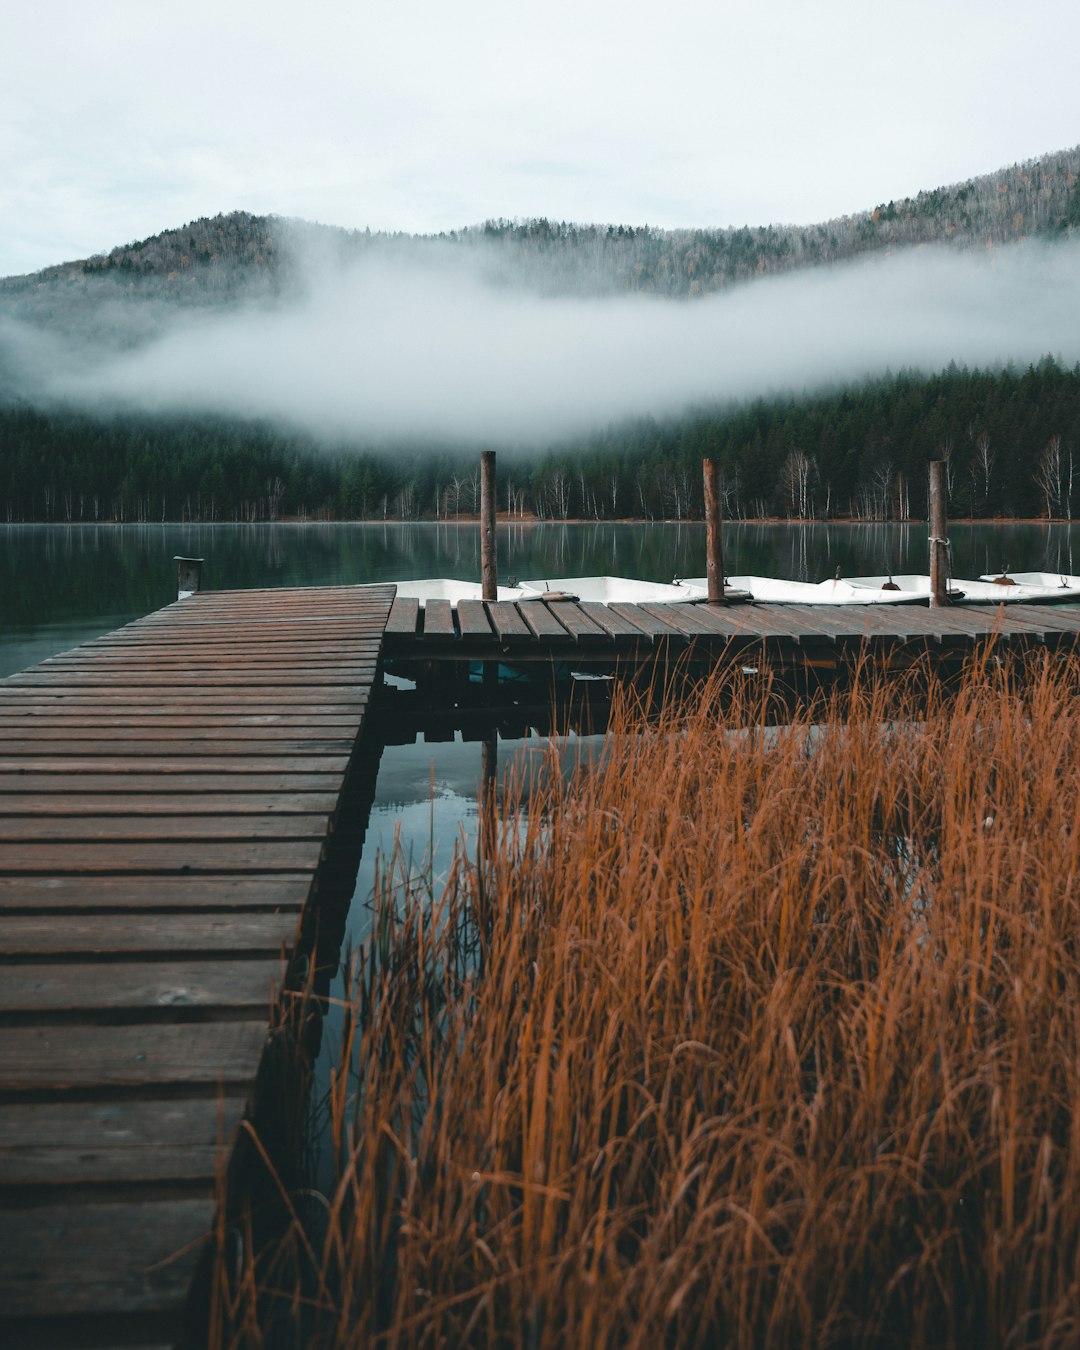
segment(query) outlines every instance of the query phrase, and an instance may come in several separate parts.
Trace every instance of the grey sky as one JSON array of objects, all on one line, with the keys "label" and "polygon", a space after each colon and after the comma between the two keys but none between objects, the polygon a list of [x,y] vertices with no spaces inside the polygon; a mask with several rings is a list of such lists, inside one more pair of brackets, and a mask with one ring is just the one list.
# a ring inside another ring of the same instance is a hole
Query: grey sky
[{"label": "grey sky", "polygon": [[677,225],[809,223],[1080,142],[1079,8],[1056,0],[913,0],[892,7],[859,0],[782,1],[765,6],[696,0],[523,0],[431,0],[187,1],[179,7],[132,0],[0,0],[0,276],[82,256],[218,211],[275,212],[349,226],[429,231],[469,224],[494,215]]}]

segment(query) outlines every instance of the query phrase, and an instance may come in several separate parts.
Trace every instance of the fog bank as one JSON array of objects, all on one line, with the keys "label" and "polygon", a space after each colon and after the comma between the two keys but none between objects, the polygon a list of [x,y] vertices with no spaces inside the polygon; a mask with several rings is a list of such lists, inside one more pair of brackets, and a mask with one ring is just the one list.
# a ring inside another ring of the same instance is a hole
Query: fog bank
[{"label": "fog bank", "polygon": [[1080,358],[1080,242],[1028,243],[979,254],[927,248],[760,280],[699,301],[674,302],[638,296],[589,300],[547,299],[493,281],[448,255],[364,262],[350,268],[311,264],[302,294],[284,306],[176,316],[163,335],[132,351],[100,357],[86,351],[45,353],[41,339],[21,350],[41,395],[103,410],[119,405],[157,412],[204,412],[278,419],[328,437],[425,439],[531,446],[563,439],[626,416],[674,413],[693,403],[804,390],[912,367],[935,372],[953,361],[979,367],[1034,362],[1049,353],[1071,364]]}]

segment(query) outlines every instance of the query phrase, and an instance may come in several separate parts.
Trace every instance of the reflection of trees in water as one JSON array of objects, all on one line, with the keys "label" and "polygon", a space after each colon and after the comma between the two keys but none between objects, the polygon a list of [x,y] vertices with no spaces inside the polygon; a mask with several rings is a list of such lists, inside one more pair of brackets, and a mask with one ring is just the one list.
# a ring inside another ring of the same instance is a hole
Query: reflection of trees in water
[{"label": "reflection of trees in water", "polygon": [[1075,575],[1073,559],[1073,531],[1070,524],[1048,524],[1041,526],[1044,533],[1044,545],[1041,570],[1062,575]]},{"label": "reflection of trees in water", "polygon": [[[479,532],[476,523],[391,521],[344,524],[112,524],[0,525],[0,628],[44,624],[66,618],[148,613],[175,598],[175,555],[204,557],[203,584],[209,589],[342,584],[440,576],[479,580]],[[500,578],[614,574],[666,582],[674,576],[702,576],[705,571],[705,528],[700,522],[676,524],[570,523],[500,523],[496,532]],[[838,565],[845,576],[927,571],[927,528],[924,523],[849,525],[835,522],[793,525],[746,521],[725,524],[725,563],[729,575],[754,574],[817,581],[833,576]],[[1080,559],[1080,523],[1038,523],[949,526],[954,576],[971,579],[1003,567],[1073,574]]]},{"label": "reflection of trees in water", "polygon": [[274,523],[262,528],[264,532],[263,545],[263,556],[268,567],[274,571],[280,570],[284,563],[285,555],[284,545],[278,529]]}]

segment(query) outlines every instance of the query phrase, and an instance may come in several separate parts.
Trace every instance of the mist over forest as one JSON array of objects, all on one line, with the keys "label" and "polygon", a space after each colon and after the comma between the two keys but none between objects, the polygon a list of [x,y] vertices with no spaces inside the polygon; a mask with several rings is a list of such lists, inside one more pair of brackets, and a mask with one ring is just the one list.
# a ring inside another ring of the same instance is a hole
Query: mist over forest
[{"label": "mist over forest", "polygon": [[701,510],[694,463],[706,452],[722,458],[731,514],[892,518],[921,513],[927,460],[949,457],[955,508],[971,514],[1072,514],[1074,458],[1080,442],[1080,148],[817,226],[691,231],[502,220],[432,238],[375,234],[240,214],[201,220],[92,258],[0,282],[0,519],[263,519],[283,515],[378,518],[468,514],[476,450],[500,449],[504,508],[519,515],[688,517]]}]

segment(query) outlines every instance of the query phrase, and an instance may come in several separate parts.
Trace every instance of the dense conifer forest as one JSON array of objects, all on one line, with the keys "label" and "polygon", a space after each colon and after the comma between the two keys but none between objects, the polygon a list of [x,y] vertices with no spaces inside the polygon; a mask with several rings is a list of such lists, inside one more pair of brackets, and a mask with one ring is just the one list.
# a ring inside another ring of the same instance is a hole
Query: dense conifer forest
[{"label": "dense conifer forest", "polygon": [[[545,519],[691,519],[702,513],[700,459],[708,454],[721,460],[729,516],[895,520],[925,516],[927,462],[943,455],[948,461],[953,515],[1071,517],[1080,500],[1080,367],[1065,369],[1049,357],[1035,367],[994,372],[951,368],[931,378],[907,373],[813,397],[699,409],[675,420],[633,420],[540,454],[506,453],[499,456],[500,510]],[[456,518],[476,513],[479,489],[476,452],[430,445],[327,444],[277,426],[204,417],[165,418],[44,411],[25,404],[0,410],[0,521],[251,521],[287,518],[350,519]]]}]

